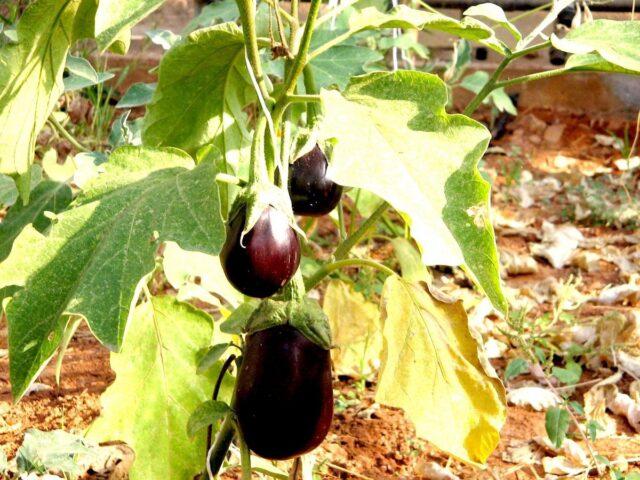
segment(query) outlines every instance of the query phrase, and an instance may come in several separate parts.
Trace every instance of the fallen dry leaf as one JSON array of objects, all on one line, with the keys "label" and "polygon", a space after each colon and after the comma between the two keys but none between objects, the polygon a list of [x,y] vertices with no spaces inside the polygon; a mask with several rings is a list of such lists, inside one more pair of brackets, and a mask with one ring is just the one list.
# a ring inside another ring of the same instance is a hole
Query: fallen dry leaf
[{"label": "fallen dry leaf", "polygon": [[528,386],[508,390],[507,398],[508,402],[517,406],[529,406],[538,411],[544,411],[551,407],[559,405],[561,403],[561,399],[556,394],[549,390],[538,386]]},{"label": "fallen dry leaf", "polygon": [[567,224],[557,226],[549,222],[545,221],[542,226],[542,230],[543,234],[541,243],[533,243],[529,245],[531,253],[535,256],[541,257],[547,259],[554,268],[563,268],[569,261],[573,255],[579,244],[584,238],[581,232],[575,226]]}]

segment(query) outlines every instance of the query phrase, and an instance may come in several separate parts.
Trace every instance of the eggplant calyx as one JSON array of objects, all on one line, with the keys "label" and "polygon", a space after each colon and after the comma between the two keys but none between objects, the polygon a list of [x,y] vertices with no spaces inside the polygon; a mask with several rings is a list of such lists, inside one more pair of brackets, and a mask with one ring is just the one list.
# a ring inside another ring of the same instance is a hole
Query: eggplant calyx
[{"label": "eggplant calyx", "polygon": [[287,193],[274,185],[267,183],[256,182],[246,187],[238,196],[233,205],[229,215],[227,223],[231,223],[235,217],[245,211],[245,222],[241,236],[241,244],[244,237],[257,223],[265,209],[271,207],[281,212],[287,217],[289,224],[302,239],[306,239],[304,232],[298,227],[293,212],[290,199]]},{"label": "eggplant calyx", "polygon": [[332,347],[331,342],[331,333],[327,317],[317,302],[306,297],[299,301],[280,301],[269,299],[264,299],[250,317],[245,328],[245,333],[250,334],[277,326],[288,324],[292,326],[310,340],[327,351]]}]

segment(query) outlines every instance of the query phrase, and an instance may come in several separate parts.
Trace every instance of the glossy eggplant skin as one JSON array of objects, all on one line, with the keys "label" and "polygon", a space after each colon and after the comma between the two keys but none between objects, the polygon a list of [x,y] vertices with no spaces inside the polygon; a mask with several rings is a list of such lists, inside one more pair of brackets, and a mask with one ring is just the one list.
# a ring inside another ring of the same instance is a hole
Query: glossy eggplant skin
[{"label": "glossy eggplant skin", "polygon": [[247,338],[243,360],[237,380],[235,409],[244,440],[252,451],[261,457],[274,460],[289,459],[313,450],[323,441],[329,431],[333,415],[333,402],[330,353],[307,338],[295,328],[289,325],[281,325],[251,334]]},{"label": "glossy eggplant skin", "polygon": [[293,210],[296,215],[313,216],[320,216],[331,212],[337,205],[343,193],[344,188],[326,177],[328,165],[327,157],[317,144],[312,150],[298,159],[290,166],[289,175],[289,189]]},{"label": "glossy eggplant skin", "polygon": [[243,210],[234,217],[227,226],[227,236],[220,255],[222,267],[229,282],[242,293],[250,297],[265,298],[273,295],[292,278],[300,263],[300,245],[296,233],[291,227],[285,214],[269,206],[264,210],[256,224],[244,237],[241,245],[241,234],[245,224],[246,212]]}]

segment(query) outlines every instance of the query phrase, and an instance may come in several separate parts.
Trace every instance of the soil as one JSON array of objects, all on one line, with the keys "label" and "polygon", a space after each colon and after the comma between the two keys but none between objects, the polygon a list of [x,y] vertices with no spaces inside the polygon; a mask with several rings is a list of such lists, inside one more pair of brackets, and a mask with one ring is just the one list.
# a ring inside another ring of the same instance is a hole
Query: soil
[{"label": "soil", "polygon": [[[375,405],[373,399],[374,385],[369,385],[362,391],[349,379],[335,379],[336,397],[357,399],[337,412],[331,433],[316,454],[326,479],[420,479],[430,461],[445,465],[462,478],[484,478],[517,479],[544,477],[544,473],[526,465],[506,461],[510,447],[539,436],[545,436],[544,414],[525,407],[509,406],[507,422],[502,432],[500,445],[490,458],[486,470],[480,471],[464,466],[415,437],[414,428],[400,410]],[[82,432],[100,412],[99,396],[115,378],[109,366],[109,353],[92,336],[85,326],[78,331],[65,356],[60,387],[55,386],[54,365],[49,365],[38,379],[37,388],[16,405],[11,403],[7,355],[0,353],[0,445],[10,458],[14,455],[27,429],[61,429]],[[507,126],[507,135],[493,146],[510,153],[517,149],[524,168],[532,172],[534,178],[553,175],[569,182],[576,169],[582,173],[601,167],[611,167],[613,159],[620,157],[612,148],[594,144],[595,134],[624,136],[625,123],[615,121],[594,121],[584,117],[542,110],[523,112]],[[562,199],[545,206],[535,204],[524,210],[505,194],[505,175],[495,176],[493,206],[505,217],[532,218],[532,230],[539,230],[543,219],[560,221],[563,209]],[[619,436],[595,442],[594,446],[600,454],[612,459],[620,456],[640,458],[640,438],[623,419],[619,417]],[[538,273],[509,277],[505,280],[511,288],[539,284],[549,277],[565,279],[577,271],[574,267],[555,269],[540,259]],[[608,284],[625,283],[618,268],[611,263],[602,262],[600,272],[582,274],[581,291],[598,291]],[[498,243],[501,249],[525,254],[531,238],[499,232]],[[610,227],[577,224],[584,237],[604,238],[630,232]],[[611,309],[640,308],[640,304],[605,306],[588,306],[579,312],[581,316],[600,315]],[[485,160],[485,169],[501,172],[509,158],[502,154],[489,154]],[[576,160],[568,171],[556,168],[552,162],[559,154]],[[2,326],[0,337],[0,349],[7,349],[6,326]],[[504,360],[497,360],[494,365],[500,372],[504,367]],[[548,310],[550,305],[541,304],[540,310]]]}]

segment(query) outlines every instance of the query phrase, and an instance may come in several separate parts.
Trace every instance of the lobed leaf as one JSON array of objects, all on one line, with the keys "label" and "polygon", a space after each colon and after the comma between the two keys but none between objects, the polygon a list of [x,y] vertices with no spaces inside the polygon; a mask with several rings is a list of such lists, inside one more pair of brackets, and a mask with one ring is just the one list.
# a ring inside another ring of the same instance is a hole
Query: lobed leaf
[{"label": "lobed leaf", "polygon": [[[600,19],[582,25],[572,30],[562,39],[552,34],[552,42],[555,47],[569,53],[584,54],[596,53],[607,62],[623,69],[640,73],[640,50],[638,46],[640,42],[640,21],[620,21]],[[598,57],[591,57],[594,61]],[[608,67],[605,71],[609,71]]]},{"label": "lobed leaf", "polygon": [[46,217],[45,212],[59,213],[67,207],[72,199],[72,192],[70,187],[65,183],[50,181],[43,181],[31,192],[31,201],[26,207],[20,203],[13,206],[0,224],[0,261],[5,259],[9,254],[14,241],[27,224],[32,224],[38,231],[42,232],[50,225],[50,219]]},{"label": "lobed leaf", "polygon": [[129,29],[160,6],[165,0],[99,0],[95,20],[95,38],[101,51],[105,51],[115,43],[121,43],[117,48],[118,52],[124,54],[128,48],[129,38]]},{"label": "lobed leaf", "polygon": [[216,145],[234,167],[239,163],[240,152],[248,133],[245,128],[246,116],[242,109],[254,99],[253,90],[249,88],[245,63],[243,36],[236,24],[228,23],[193,32],[175,46],[163,57],[159,69],[159,80],[151,102],[148,106],[143,128],[143,144],[151,146],[174,146],[192,153],[217,138]]},{"label": "lobed leaf", "polygon": [[467,317],[461,302],[447,303],[438,300],[421,287],[392,276],[385,283],[382,298],[383,346],[376,402],[404,409],[415,425],[417,433],[441,449],[464,461],[483,464],[499,442],[499,432],[506,418],[506,401],[504,389],[487,360],[478,353],[479,347],[469,330]]},{"label": "lobed leaf", "polygon": [[69,47],[76,38],[76,24],[89,21],[85,15],[77,14],[82,0],[39,0],[29,5],[17,25],[18,44],[7,44],[0,49],[0,173],[24,177],[17,184],[23,199],[29,199],[29,167],[33,162],[36,137],[46,121],[63,89],[62,76]]},{"label": "lobed leaf", "polygon": [[111,349],[119,349],[138,294],[140,281],[154,269],[154,256],[161,242],[173,240],[186,249],[218,254],[224,238],[224,227],[221,219],[213,165],[208,163],[194,167],[192,159],[176,149],[155,150],[125,146],[114,152],[105,166],[105,172],[91,181],[70,209],[60,214],[46,237],[28,225],[16,239],[10,255],[0,266],[0,287],[16,285],[25,287],[13,296],[6,309],[9,328],[10,375],[14,397],[18,399],[55,351],[64,327],[62,315],[78,315],[86,319],[97,338]]},{"label": "lobed leaf", "polygon": [[[196,375],[196,366],[201,350],[209,345],[213,331],[212,318],[202,311],[169,297],[158,297],[137,307],[121,352],[112,354],[111,365],[116,375],[116,380],[101,397],[102,413],[89,429],[88,437],[97,441],[125,441],[135,452],[135,460],[129,474],[131,479],[191,479],[202,470],[205,448],[205,431],[194,432],[194,438],[188,437],[187,426],[191,414],[210,397],[219,369],[206,376]],[[228,401],[231,393],[231,382],[223,382],[222,397]]]},{"label": "lobed leaf", "polygon": [[477,170],[477,163],[486,150],[490,137],[488,130],[478,122],[462,115],[446,114],[447,88],[437,76],[419,72],[400,71],[395,73],[374,73],[353,79],[343,95],[335,91],[321,91],[325,114],[320,134],[324,140],[335,142],[328,175],[342,185],[369,190],[387,201],[410,219],[412,235],[421,247],[423,261],[428,265],[459,265],[466,264],[494,305],[504,313],[508,307],[501,289],[495,239],[490,219],[489,200],[490,187]]}]

